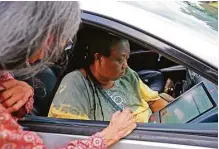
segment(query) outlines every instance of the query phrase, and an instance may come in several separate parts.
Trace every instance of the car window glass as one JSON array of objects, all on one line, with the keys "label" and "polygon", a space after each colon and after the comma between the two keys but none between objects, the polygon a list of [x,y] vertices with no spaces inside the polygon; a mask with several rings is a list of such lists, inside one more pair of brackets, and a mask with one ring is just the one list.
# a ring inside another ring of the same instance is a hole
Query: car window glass
[{"label": "car window glass", "polygon": [[[162,108],[153,113],[149,110],[145,117],[149,120],[150,123],[162,123],[160,122],[172,123],[176,122],[180,123],[184,123],[189,122],[201,116],[205,117],[205,113],[210,111],[216,106],[217,100],[215,95],[217,95],[217,89],[208,81],[205,83],[203,88],[199,88],[198,93],[202,93],[193,95],[195,99],[201,95],[206,98],[200,101],[194,100],[191,98],[186,99],[192,95],[187,93],[191,88],[206,80],[197,74],[187,70],[176,63],[162,56],[154,51],[141,46],[131,41],[130,42],[131,51],[130,57],[128,61],[129,66],[134,70],[141,80],[146,87],[142,87],[146,94],[145,98],[151,98],[155,97],[154,91],[158,92],[159,96],[164,99],[168,101],[172,106]],[[87,29],[80,36],[74,50],[74,59],[77,58],[77,50],[81,51],[81,49],[86,48],[81,40],[89,33],[89,29],[94,29],[84,27]],[[75,70],[72,65],[74,65],[78,68],[80,68],[75,65],[80,65],[79,63],[74,61],[70,61],[66,73],[63,77],[67,74]],[[112,97],[114,97],[115,89],[106,93]],[[82,94],[87,93],[79,89],[77,94],[82,98]],[[194,109],[188,109],[189,106],[185,106],[191,101],[195,104],[190,104]],[[126,88],[130,88],[132,88],[133,82],[129,82],[129,84],[126,84]],[[130,91],[129,89],[120,97],[126,97]],[[167,96],[170,96],[178,100],[176,102],[172,103],[171,99]],[[93,101],[92,92],[88,94],[89,100]],[[66,91],[65,94],[72,94],[71,88]],[[93,118],[94,111],[91,111],[88,117]],[[108,104],[102,104],[102,109],[105,110],[108,108],[104,107]],[[81,115],[74,118],[88,118],[82,115]],[[135,100],[144,100],[146,99],[141,99],[137,95]],[[92,104],[85,108],[88,109],[94,105]],[[167,117],[171,117],[172,114],[173,119],[168,120]],[[95,101],[98,107],[100,101]],[[147,101],[150,109],[151,102]],[[166,93],[168,95],[161,96],[162,93]],[[116,87],[119,83],[118,81],[115,83]],[[78,84],[71,84],[72,87]],[[60,98],[64,98],[66,96],[60,96]],[[99,114],[101,118],[101,111],[99,111]],[[211,121],[215,121],[214,116]],[[186,95],[181,98],[178,98],[183,95]],[[74,105],[78,105],[78,103],[74,103]],[[119,97],[114,99],[119,100]],[[97,106],[97,113],[99,109],[100,110]],[[203,104],[199,103],[203,101]],[[136,93],[141,90],[139,89]],[[73,101],[76,102],[78,99]],[[75,95],[77,93],[72,93]],[[74,88],[78,88],[77,86]],[[177,120],[175,119],[180,118]]]}]

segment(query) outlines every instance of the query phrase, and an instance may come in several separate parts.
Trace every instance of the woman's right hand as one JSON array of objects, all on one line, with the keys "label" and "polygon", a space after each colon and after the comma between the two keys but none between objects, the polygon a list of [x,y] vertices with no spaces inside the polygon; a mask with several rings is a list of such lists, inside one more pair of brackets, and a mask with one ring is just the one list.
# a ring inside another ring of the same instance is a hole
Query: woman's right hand
[{"label": "woman's right hand", "polygon": [[112,117],[109,126],[106,128],[101,132],[100,133],[106,140],[107,147],[108,147],[117,142],[122,138],[130,134],[136,127],[137,126],[135,120],[134,115],[131,110],[127,108],[123,111],[122,112],[118,111],[112,115]]}]

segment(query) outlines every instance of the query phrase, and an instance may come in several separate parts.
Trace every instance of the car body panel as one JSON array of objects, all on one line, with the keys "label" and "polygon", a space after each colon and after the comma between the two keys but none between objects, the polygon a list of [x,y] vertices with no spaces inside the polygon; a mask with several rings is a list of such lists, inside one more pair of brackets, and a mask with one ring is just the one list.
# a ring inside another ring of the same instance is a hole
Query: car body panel
[{"label": "car body panel", "polygon": [[[109,148],[112,149],[152,149],[210,149],[210,147],[203,147],[184,145],[174,144],[166,143],[162,143],[146,141],[141,141],[133,140],[123,139],[116,144]],[[59,134],[51,133],[46,133],[38,132],[39,136],[43,139],[45,143],[48,148],[55,148],[64,146],[70,142],[71,141],[75,140],[79,140],[88,139],[88,136],[72,135]]]},{"label": "car body panel", "polygon": [[[132,147],[137,149],[147,145],[148,142],[152,142],[168,144],[172,145],[184,145],[185,148],[189,146],[196,147],[205,147],[214,148],[218,146],[217,139],[218,134],[217,127],[217,123],[207,124],[195,124],[195,128],[193,124],[159,124],[143,123],[139,123],[134,131],[130,135],[122,140],[130,140],[134,143]],[[30,116],[25,118],[25,120],[20,120],[19,123],[23,126],[24,130],[29,130],[37,132],[40,134],[45,134],[44,141],[47,145],[51,145],[52,139],[55,143],[54,145],[64,144],[73,139],[82,139],[95,133],[100,131],[105,128],[108,124],[108,122],[97,121],[75,120],[57,119],[55,118],[37,117]],[[63,138],[55,142],[56,136],[63,136]],[[135,143],[140,143],[141,145],[139,146]],[[46,134],[50,133],[49,138]],[[157,144],[157,148],[161,144]],[[146,144],[142,143],[146,141]],[[127,145],[126,143],[121,145]],[[52,137],[54,133],[54,138]]]}]

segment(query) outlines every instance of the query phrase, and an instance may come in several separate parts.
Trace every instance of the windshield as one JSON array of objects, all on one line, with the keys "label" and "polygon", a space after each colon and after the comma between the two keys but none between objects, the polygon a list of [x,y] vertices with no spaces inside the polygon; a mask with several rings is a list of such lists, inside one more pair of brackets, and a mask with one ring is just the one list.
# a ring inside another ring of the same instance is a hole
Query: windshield
[{"label": "windshield", "polygon": [[214,41],[214,43],[217,43],[218,20],[218,13],[217,2],[184,2],[174,1],[170,2],[154,1],[122,1],[122,2],[145,10],[154,14],[156,14],[174,22],[174,23],[183,25],[183,26],[193,30],[202,35]]}]

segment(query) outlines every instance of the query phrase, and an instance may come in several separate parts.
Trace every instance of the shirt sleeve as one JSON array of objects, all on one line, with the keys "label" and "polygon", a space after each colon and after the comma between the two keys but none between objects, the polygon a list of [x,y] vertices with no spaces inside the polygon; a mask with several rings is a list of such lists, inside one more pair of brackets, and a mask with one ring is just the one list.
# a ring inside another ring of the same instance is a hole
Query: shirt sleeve
[{"label": "shirt sleeve", "polygon": [[[21,127],[19,125],[6,110],[0,103],[0,148],[8,148],[13,149],[24,148],[28,148],[45,149],[46,147],[42,140],[36,133],[28,131],[23,131]],[[101,149],[105,149],[106,147],[106,142],[103,136],[100,136],[98,132],[96,134],[90,137],[86,140],[78,140],[72,141],[67,145],[59,149],[67,149],[72,148],[72,149],[76,148],[85,149],[92,148]]]},{"label": "shirt sleeve", "polygon": [[89,120],[89,117],[85,114],[82,113],[84,112],[81,112],[75,109],[76,110],[78,114],[74,114],[73,112],[65,112],[65,110],[70,108],[73,106],[67,105],[62,105],[61,107],[57,108],[53,105],[55,104],[52,104],[49,111],[48,116],[49,117],[61,118],[70,119],[76,119],[85,120]]},{"label": "shirt sleeve", "polygon": [[45,147],[42,140],[38,137],[36,133],[31,132],[27,131],[23,131],[19,124],[16,121],[6,110],[0,103],[0,148],[8,148],[12,149],[25,148],[31,148],[35,147],[44,149]]},{"label": "shirt sleeve", "polygon": [[66,147],[62,148],[59,149],[68,149],[72,147],[73,148],[88,149],[88,148],[97,149],[106,149],[106,142],[103,136],[102,136],[98,133],[95,134],[87,139],[88,140],[81,140],[71,141]]},{"label": "shirt sleeve", "polygon": [[148,102],[150,101],[154,101],[160,99],[160,98],[157,91],[154,91],[150,89],[147,85],[143,83],[141,79],[139,79],[140,90],[140,94],[143,99]]},{"label": "shirt sleeve", "polygon": [[89,120],[90,105],[89,98],[87,90],[88,90],[86,84],[84,83],[83,76],[81,76],[76,72],[72,72],[70,73],[64,77],[57,91],[50,108],[48,116],[49,117],[63,118],[70,119],[74,119]]}]

